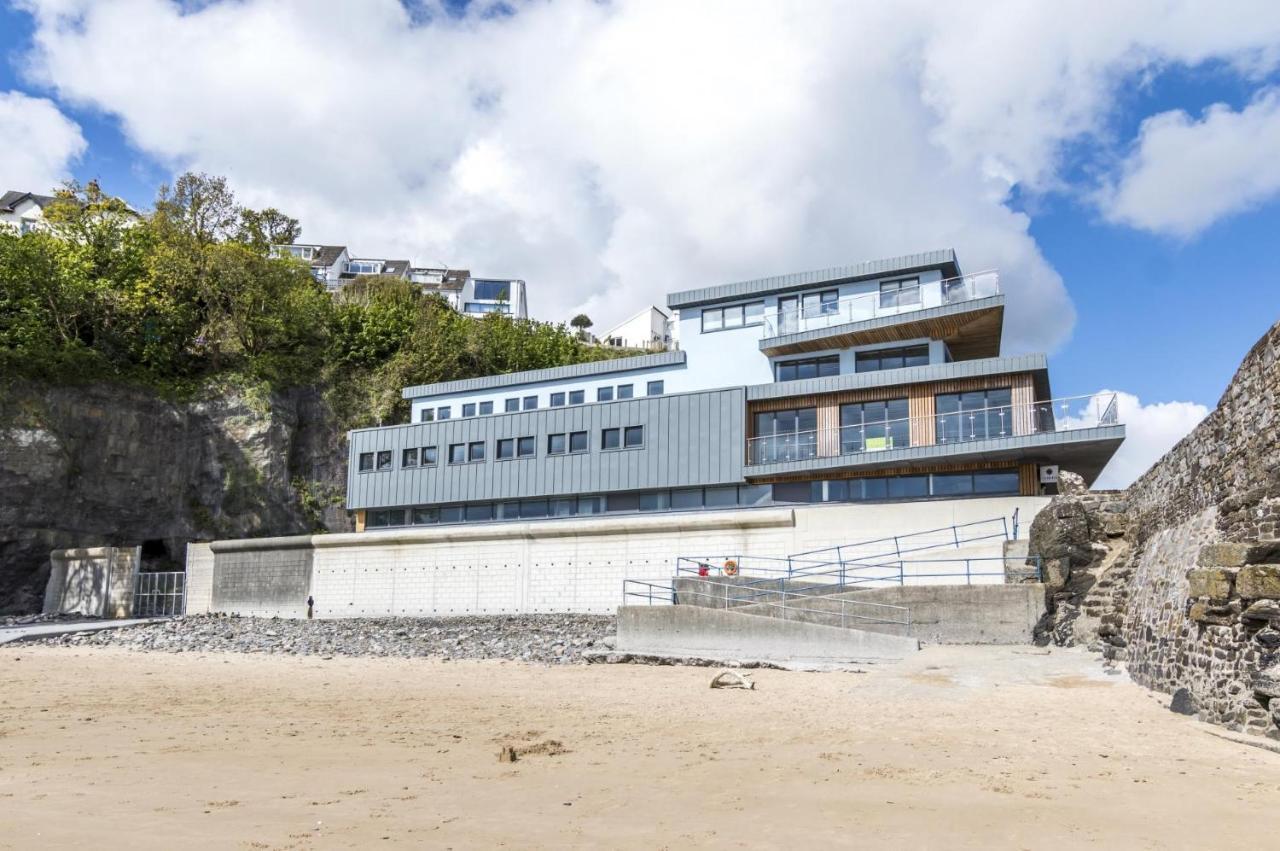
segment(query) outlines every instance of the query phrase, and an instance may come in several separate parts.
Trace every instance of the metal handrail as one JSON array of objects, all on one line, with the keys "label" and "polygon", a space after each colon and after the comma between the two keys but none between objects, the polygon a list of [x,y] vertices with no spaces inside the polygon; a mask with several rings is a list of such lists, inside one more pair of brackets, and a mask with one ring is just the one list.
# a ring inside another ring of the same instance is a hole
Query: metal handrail
[{"label": "metal handrail", "polygon": [[897,303],[897,293],[870,292],[841,297],[835,301],[819,305],[817,309],[805,308],[802,302],[793,308],[778,308],[764,317],[761,334],[764,338],[888,316],[906,314],[937,305],[924,303],[923,291],[938,286],[941,305],[949,305],[997,295],[1001,292],[998,270],[992,269],[937,281],[926,281],[916,285],[916,301],[908,304]]},{"label": "metal handrail", "polygon": [[[752,437],[747,439],[747,465],[754,465],[873,453],[919,445],[944,445],[1054,432],[1063,432],[1119,423],[1116,394],[1083,395],[930,415],[889,419],[827,428],[802,430]],[[912,433],[926,435],[932,442],[912,444]],[[1089,406],[1094,407],[1094,415],[1090,417]],[[1055,415],[1055,406],[1062,411]]]}]

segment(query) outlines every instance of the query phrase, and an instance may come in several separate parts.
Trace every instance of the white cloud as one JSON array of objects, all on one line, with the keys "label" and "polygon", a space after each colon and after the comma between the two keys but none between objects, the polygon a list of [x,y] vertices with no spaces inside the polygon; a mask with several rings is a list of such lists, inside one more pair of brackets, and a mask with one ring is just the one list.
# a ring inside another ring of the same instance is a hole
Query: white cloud
[{"label": "white cloud", "polygon": [[0,153],[0,192],[11,190],[48,193],[69,175],[69,165],[84,152],[86,144],[77,124],[63,115],[56,105],[48,99],[36,98],[14,91],[0,92]]},{"label": "white cloud", "polygon": [[1118,180],[1103,191],[1099,202],[1108,220],[1143,229],[1189,239],[1221,218],[1252,208],[1280,194],[1280,90],[1270,89],[1239,112],[1221,104],[1211,107],[1198,122],[1180,109],[1163,113],[1144,120],[1134,149],[1124,161]]},{"label": "white cloud", "polygon": [[[1135,395],[1121,391],[1115,393],[1120,423],[1125,425],[1126,439],[1093,486],[1098,489],[1123,488],[1131,484],[1193,429],[1209,412],[1208,407],[1196,403],[1179,401],[1145,404]],[[1094,396],[1108,399],[1114,391],[1104,390]]]},{"label": "white cloud", "polygon": [[279,206],[301,217],[308,240],[347,243],[360,252],[468,265],[479,273],[525,277],[536,316],[561,319],[584,307],[601,328],[676,289],[954,245],[966,269],[1001,267],[1008,297],[1007,350],[1051,349],[1069,336],[1075,313],[1060,278],[1028,233],[1028,219],[1004,205],[1011,185],[1053,189],[1064,142],[1102,133],[1119,82],[1140,69],[1219,58],[1252,75],[1276,67],[1280,9],[1273,3],[1218,4],[1210,17],[1197,2],[1151,2],[1077,8],[1023,2],[854,4],[699,2],[561,0],[517,5],[516,14],[452,18],[439,12],[417,27],[396,0],[263,0],[178,6],[165,0],[23,0],[38,22],[25,72],[66,100],[116,114],[133,144],[170,165],[228,175],[246,202]]}]

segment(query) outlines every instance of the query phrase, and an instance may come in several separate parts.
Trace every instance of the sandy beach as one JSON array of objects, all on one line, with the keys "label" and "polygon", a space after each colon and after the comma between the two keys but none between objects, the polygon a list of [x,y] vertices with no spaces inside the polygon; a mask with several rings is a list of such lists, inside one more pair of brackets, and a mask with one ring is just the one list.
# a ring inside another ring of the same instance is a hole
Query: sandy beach
[{"label": "sandy beach", "polygon": [[[0,655],[0,848],[60,848],[699,847],[1147,848],[1226,847],[1280,834],[1280,755],[1217,738],[1198,722],[1168,712],[1167,701],[1103,670],[1082,652],[1025,648],[930,648],[903,664],[867,667],[864,673],[752,672],[757,690],[710,690],[714,669],[626,666],[538,666],[513,663],[156,653],[15,645]],[[528,752],[513,763],[497,759],[507,744]]]}]

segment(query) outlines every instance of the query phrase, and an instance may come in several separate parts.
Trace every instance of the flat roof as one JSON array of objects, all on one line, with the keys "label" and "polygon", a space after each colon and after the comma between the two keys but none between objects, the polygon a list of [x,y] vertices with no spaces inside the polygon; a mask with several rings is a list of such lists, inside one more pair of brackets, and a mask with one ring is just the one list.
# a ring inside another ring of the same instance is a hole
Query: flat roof
[{"label": "flat roof", "polygon": [[819,270],[793,273],[670,293],[667,298],[667,307],[675,309],[702,304],[744,298],[776,292],[807,288],[835,282],[877,277],[937,268],[942,270],[944,277],[959,277],[960,271],[954,249],[950,248],[869,261]]},{"label": "flat roof", "polygon": [[401,398],[410,399],[484,390],[646,369],[686,363],[685,351],[678,350],[631,357],[607,359],[558,367],[501,374],[444,382],[411,386],[403,389]]}]

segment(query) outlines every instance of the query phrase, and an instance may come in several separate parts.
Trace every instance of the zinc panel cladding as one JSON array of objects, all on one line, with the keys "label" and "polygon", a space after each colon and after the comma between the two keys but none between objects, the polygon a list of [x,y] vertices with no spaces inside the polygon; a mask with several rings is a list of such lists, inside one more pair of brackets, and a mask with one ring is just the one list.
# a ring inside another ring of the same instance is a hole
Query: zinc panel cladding
[{"label": "zinc panel cladding", "polygon": [[753,401],[794,396],[811,395],[874,387],[882,387],[1020,372],[1047,372],[1047,360],[1044,354],[1029,354],[1002,358],[991,358],[850,374],[819,378],[754,385],[747,388],[748,398]]},{"label": "zinc panel cladding", "polygon": [[682,364],[686,361],[686,354],[682,349],[623,358],[616,358],[543,369],[493,375],[432,384],[410,386],[402,389],[402,398],[409,399],[436,396],[572,379],[623,372],[652,369],[658,367]]},{"label": "zinc panel cladding", "polygon": [[[349,434],[348,509],[360,509],[558,496],[649,489],[743,483],[745,388],[736,388],[648,397],[610,402],[355,431]],[[644,444],[638,449],[601,450],[602,429],[644,426]],[[587,431],[588,452],[547,456],[547,435]],[[533,435],[536,449],[535,457],[496,461],[496,440]],[[448,465],[449,445],[484,441],[486,461]],[[436,445],[439,459],[434,467],[401,468],[402,449]],[[391,450],[394,469],[384,472],[358,472],[358,458],[361,453]]]}]

